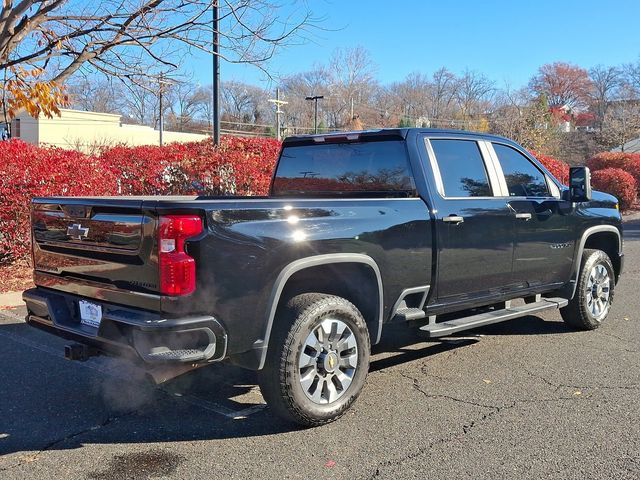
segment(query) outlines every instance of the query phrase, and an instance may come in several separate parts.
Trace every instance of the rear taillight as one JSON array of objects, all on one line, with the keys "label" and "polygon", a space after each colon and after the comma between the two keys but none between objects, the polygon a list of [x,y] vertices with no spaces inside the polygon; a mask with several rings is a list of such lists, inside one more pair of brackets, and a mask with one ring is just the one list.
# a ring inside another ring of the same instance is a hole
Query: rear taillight
[{"label": "rear taillight", "polygon": [[159,263],[160,293],[167,295],[187,295],[193,293],[196,287],[196,269],[195,260],[184,251],[185,240],[203,232],[202,218],[194,215],[168,215],[159,217]]}]

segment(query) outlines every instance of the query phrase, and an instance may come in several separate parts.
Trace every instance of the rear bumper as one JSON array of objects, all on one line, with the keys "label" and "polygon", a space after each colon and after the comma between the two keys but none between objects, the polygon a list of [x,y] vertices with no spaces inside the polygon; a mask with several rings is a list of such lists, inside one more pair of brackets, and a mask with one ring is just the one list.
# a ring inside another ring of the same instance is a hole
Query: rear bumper
[{"label": "rear bumper", "polygon": [[[90,298],[85,298],[46,288],[38,287],[24,292],[23,298],[27,306],[27,323],[62,337],[71,339],[94,347],[106,353],[138,358],[148,363],[206,363],[225,359],[227,346],[227,335],[221,323],[211,316],[204,315],[178,318],[165,318],[159,313],[117,305]],[[98,327],[82,324],[80,320],[78,300],[86,300],[100,306],[102,310],[102,319]]]}]

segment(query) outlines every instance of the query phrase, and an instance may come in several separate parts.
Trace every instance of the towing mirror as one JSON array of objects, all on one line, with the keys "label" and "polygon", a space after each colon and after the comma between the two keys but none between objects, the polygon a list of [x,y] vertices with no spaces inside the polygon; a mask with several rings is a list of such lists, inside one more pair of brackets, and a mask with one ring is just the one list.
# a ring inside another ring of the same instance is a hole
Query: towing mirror
[{"label": "towing mirror", "polygon": [[589,167],[570,167],[569,183],[570,201],[575,202],[584,202],[592,200],[591,177]]}]

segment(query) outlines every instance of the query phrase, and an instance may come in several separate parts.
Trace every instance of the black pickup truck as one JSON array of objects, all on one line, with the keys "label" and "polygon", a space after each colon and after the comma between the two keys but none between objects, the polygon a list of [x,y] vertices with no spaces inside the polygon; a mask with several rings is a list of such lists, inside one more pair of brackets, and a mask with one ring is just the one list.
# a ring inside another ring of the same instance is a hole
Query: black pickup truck
[{"label": "black pickup truck", "polygon": [[421,129],[392,129],[375,131],[293,137],[285,139],[268,197],[221,197],[35,198],[31,207],[35,288],[24,292],[29,324],[75,341],[64,350],[69,359],[82,359],[100,353],[128,356],[151,369],[182,371],[224,360],[257,371],[263,396],[275,413],[305,425],[318,425],[333,420],[345,412],[361,392],[367,374],[371,345],[379,342],[386,323],[410,321],[429,337],[444,337],[460,331],[556,308],[568,324],[579,329],[595,329],[606,318],[623,265],[621,218],[616,197],[591,190],[588,168],[572,168],[568,189],[518,144],[500,137],[457,131]]}]

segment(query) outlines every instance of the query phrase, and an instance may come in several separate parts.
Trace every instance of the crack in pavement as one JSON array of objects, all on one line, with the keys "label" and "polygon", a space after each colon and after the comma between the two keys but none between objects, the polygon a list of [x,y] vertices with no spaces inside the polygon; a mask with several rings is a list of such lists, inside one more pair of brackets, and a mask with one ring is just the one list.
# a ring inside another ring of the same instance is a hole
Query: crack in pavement
[{"label": "crack in pavement", "polygon": [[488,405],[475,402],[444,394],[432,394],[427,392],[420,388],[418,379],[404,373],[400,372],[401,376],[410,380],[414,383],[412,385],[413,389],[419,392],[423,395],[428,398],[441,398],[478,407],[492,409],[500,409],[500,406],[492,405]]},{"label": "crack in pavement", "polygon": [[532,372],[523,367],[521,371],[534,378],[542,381],[546,384],[554,388],[556,392],[563,388],[582,390],[636,390],[640,389],[640,384],[618,385],[611,386],[607,385],[575,385],[559,383],[555,383],[543,376]]},{"label": "crack in pavement", "polygon": [[35,453],[27,456],[16,463],[6,467],[0,468],[0,472],[4,472],[34,461],[43,453],[52,449],[58,445],[72,439],[90,432],[101,429],[118,420],[137,413],[141,409],[137,409],[129,411],[116,415],[111,415],[97,425],[93,425],[78,431],[70,433],[61,438],[49,442]]},{"label": "crack in pavement", "polygon": [[417,378],[411,376],[400,372],[401,376],[412,381],[412,387],[423,395],[428,398],[438,398],[482,408],[488,409],[491,411],[483,413],[480,417],[462,425],[462,432],[453,432],[441,438],[435,439],[425,446],[409,453],[399,458],[389,460],[378,464],[375,471],[369,478],[370,480],[379,477],[384,474],[383,469],[394,466],[398,466],[408,461],[419,457],[425,454],[436,446],[442,445],[454,441],[459,441],[461,437],[467,435],[476,427],[502,412],[515,408],[518,404],[541,403],[548,403],[564,401],[576,401],[576,397],[569,397],[563,396],[555,398],[539,399],[517,399],[509,403],[498,405],[494,405],[484,404],[444,394],[430,394],[421,389]]}]

